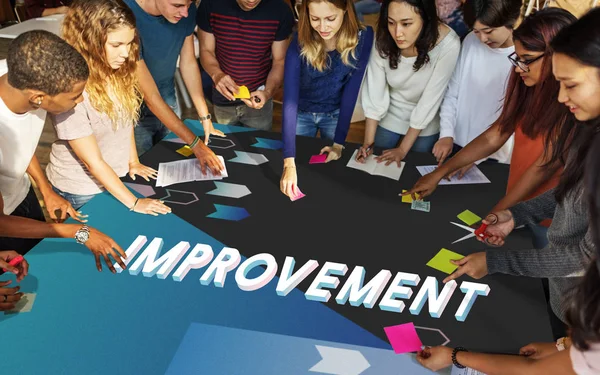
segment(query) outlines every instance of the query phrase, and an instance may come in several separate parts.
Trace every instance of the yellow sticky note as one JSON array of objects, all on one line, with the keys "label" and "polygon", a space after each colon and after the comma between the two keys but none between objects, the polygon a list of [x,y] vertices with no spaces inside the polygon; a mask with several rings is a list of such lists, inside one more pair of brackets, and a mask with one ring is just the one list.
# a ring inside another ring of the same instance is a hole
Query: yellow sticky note
[{"label": "yellow sticky note", "polygon": [[442,248],[426,265],[445,273],[450,274],[454,272],[458,267],[450,262],[450,260],[459,260],[465,257],[460,254],[456,253],[444,248]]},{"label": "yellow sticky note", "polygon": [[234,94],[234,98],[245,99],[249,99],[251,98],[249,90],[246,86],[240,86],[237,94]]},{"label": "yellow sticky note", "polygon": [[189,146],[186,145],[182,147],[179,149],[175,151],[185,157],[188,157],[192,155],[193,153],[193,152]]},{"label": "yellow sticky note", "polygon": [[[405,195],[407,196],[402,196],[402,201],[403,203],[407,203],[411,204],[413,200],[411,195]],[[420,198],[420,197],[417,193],[416,196],[418,201]],[[407,192],[407,190],[402,190],[402,194],[403,193]]]},{"label": "yellow sticky note", "polygon": [[465,210],[457,216],[460,220],[464,222],[469,226],[473,225],[481,220],[481,218],[469,210]]}]

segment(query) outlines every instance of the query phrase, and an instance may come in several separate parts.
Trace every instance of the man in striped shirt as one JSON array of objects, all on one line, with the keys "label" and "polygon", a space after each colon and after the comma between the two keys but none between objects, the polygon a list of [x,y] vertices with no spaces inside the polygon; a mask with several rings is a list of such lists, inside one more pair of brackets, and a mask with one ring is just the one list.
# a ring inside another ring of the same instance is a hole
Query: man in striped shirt
[{"label": "man in striped shirt", "polygon": [[[202,0],[197,15],[198,33],[201,51],[200,57],[203,68],[210,76],[214,84],[213,93],[214,112],[218,123],[236,125],[242,125],[262,130],[271,130],[273,109],[272,98],[273,92],[281,86],[283,79],[285,57],[294,22],[293,14],[289,5],[282,0]],[[234,96],[242,85],[249,88],[251,99],[235,99]]]}]

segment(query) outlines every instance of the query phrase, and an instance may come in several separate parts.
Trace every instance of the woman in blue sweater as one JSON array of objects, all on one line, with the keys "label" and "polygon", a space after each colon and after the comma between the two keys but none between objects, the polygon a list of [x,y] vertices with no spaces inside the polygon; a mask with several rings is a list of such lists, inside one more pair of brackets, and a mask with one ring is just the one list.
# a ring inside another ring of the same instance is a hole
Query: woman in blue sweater
[{"label": "woman in blue sweater", "polygon": [[368,61],[373,41],[373,30],[369,27],[365,28],[359,22],[355,12],[352,0],[309,0],[302,3],[298,31],[288,49],[285,64],[282,135],[284,144],[284,166],[280,186],[282,192],[291,198],[297,196],[297,175],[295,165],[295,135],[315,137],[318,131],[321,138],[333,141],[332,145],[322,149],[320,154],[327,153],[327,162],[340,159],[361,84]]}]

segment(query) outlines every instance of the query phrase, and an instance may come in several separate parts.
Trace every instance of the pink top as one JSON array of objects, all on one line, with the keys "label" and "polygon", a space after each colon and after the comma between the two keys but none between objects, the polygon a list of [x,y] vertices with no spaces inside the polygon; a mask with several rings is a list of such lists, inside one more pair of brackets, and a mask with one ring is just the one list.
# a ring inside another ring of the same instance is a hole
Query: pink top
[{"label": "pink top", "polygon": [[600,374],[600,343],[590,344],[590,349],[584,352],[580,351],[573,346],[571,346],[570,351],[570,355],[572,362],[574,372],[578,375],[596,375]]}]

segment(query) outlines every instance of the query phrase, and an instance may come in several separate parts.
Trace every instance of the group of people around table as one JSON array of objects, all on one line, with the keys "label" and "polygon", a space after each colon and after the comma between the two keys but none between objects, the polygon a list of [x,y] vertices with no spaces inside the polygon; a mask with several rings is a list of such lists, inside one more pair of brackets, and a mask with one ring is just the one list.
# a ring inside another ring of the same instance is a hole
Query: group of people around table
[{"label": "group of people around table", "polygon": [[[8,262],[31,249],[43,237],[73,238],[93,251],[99,271],[102,258],[113,273],[115,260],[124,270],[125,251],[107,235],[87,225],[80,208],[96,195],[106,190],[131,211],[155,216],[172,212],[161,200],[136,197],[122,182],[121,177],[156,179],[157,171],[140,163],[139,156],[172,132],[189,145],[203,170],[219,174],[224,167],[208,145],[210,136],[225,136],[214,128],[202,87],[203,74],[213,82],[211,98],[217,123],[271,130],[274,93],[283,85],[283,168],[280,189],[291,198],[298,190],[295,156],[295,136],[319,136],[331,143],[321,150],[330,162],[340,159],[359,94],[366,118],[366,130],[356,159],[363,161],[377,149],[380,163],[400,163],[410,151],[433,153],[439,168],[419,180],[406,194],[422,198],[432,194],[441,180],[485,161],[511,164],[506,194],[485,217],[487,243],[499,247],[516,227],[525,226],[532,232],[534,248],[527,250],[493,248],[454,262],[459,268],[443,282],[465,275],[478,279],[493,272],[547,279],[550,310],[557,343],[535,343],[522,348],[520,357],[469,353],[464,348],[428,347],[416,355],[421,364],[435,370],[451,365],[471,367],[489,374],[591,374],[600,372],[600,298],[597,287],[600,281],[599,245],[600,117],[600,9],[592,10],[579,20],[563,9],[543,9],[520,21],[520,0],[469,0],[476,17],[471,31],[462,41],[455,31],[440,21],[434,0],[382,0],[376,29],[362,25],[351,0],[303,0],[296,30],[291,8],[282,0],[201,0],[199,7],[189,0],[77,0],[68,7],[60,37],[44,31],[25,32],[11,43],[7,58],[0,63],[0,265],[21,280],[28,272],[27,260],[13,267]],[[196,136],[182,121],[174,79],[178,67],[206,136]],[[48,113],[57,133],[45,174],[34,154]],[[5,282],[0,284],[0,310],[12,309],[23,294]],[[47,223],[29,178],[36,183],[53,223]],[[248,87],[251,98],[235,99],[242,85]],[[201,69],[195,54],[194,32],[199,38]],[[64,224],[68,216],[82,224]]]}]

